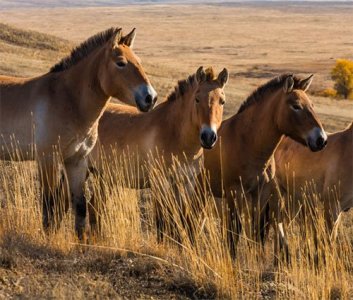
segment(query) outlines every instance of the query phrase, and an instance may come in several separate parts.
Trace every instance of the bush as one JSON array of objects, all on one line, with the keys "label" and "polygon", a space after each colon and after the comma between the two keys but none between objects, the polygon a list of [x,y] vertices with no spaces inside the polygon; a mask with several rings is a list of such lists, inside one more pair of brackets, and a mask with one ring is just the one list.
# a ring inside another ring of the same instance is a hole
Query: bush
[{"label": "bush", "polygon": [[327,89],[322,90],[315,93],[315,95],[324,97],[335,98],[337,97],[337,92],[336,90],[331,88],[327,88]]},{"label": "bush", "polygon": [[331,76],[335,83],[334,87],[337,91],[337,95],[339,95],[346,99],[351,98],[353,98],[353,61],[348,60],[344,59],[338,59],[334,67],[331,72]]}]

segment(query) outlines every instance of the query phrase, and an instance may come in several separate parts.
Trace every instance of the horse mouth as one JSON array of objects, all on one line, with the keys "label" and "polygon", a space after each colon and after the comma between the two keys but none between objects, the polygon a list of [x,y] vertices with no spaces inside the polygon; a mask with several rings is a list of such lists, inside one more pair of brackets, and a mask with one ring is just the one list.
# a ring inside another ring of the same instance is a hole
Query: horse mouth
[{"label": "horse mouth", "polygon": [[326,139],[325,141],[324,139],[322,142],[318,143],[319,142],[314,143],[310,141],[307,144],[307,145],[312,152],[317,152],[322,150],[326,147],[327,143]]},{"label": "horse mouth", "polygon": [[150,105],[141,104],[139,101],[136,101],[136,105],[138,109],[142,112],[147,112],[151,110],[152,110],[153,106],[152,104]]},{"label": "horse mouth", "polygon": [[214,146],[216,143],[215,141],[214,143],[210,145],[206,144],[201,140],[201,144],[202,148],[209,150],[211,150]]}]

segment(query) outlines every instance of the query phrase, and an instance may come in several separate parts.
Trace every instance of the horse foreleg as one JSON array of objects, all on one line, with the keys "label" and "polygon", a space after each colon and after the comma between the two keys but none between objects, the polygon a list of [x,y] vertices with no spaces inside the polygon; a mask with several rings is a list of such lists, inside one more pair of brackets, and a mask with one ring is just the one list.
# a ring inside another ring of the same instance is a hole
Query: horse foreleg
[{"label": "horse foreleg", "polygon": [[277,199],[272,199],[269,206],[270,212],[270,218],[269,220],[274,230],[274,261],[275,265],[278,265],[281,256],[284,255],[286,262],[290,263],[290,256],[288,242],[286,236],[286,231],[285,226],[284,219],[282,215],[282,208],[280,204],[280,199],[277,201],[273,201]]},{"label": "horse foreleg", "polygon": [[[102,226],[101,222],[102,202],[105,198],[105,193],[103,183],[103,178],[101,178],[99,171],[90,167],[90,172],[87,173],[86,181],[90,183],[89,185],[90,189],[90,199],[88,205],[88,210],[90,229],[92,234],[98,235],[100,231]],[[91,174],[92,179],[89,178]]]},{"label": "horse foreleg", "polygon": [[42,192],[42,201],[43,223],[43,228],[47,231],[56,230],[60,225],[66,206],[63,200],[63,184],[64,178],[59,164],[55,164],[51,162],[39,162],[40,174],[40,180]]},{"label": "horse foreleg", "polygon": [[78,159],[67,160],[64,162],[66,175],[67,177],[73,208],[75,215],[75,229],[79,239],[82,241],[86,241],[86,236],[87,230],[86,226],[87,212],[87,203],[85,195],[85,184],[88,170],[87,166],[87,162],[85,158],[77,160]]},{"label": "horse foreleg", "polygon": [[334,199],[326,198],[324,201],[324,212],[325,222],[327,233],[328,234],[330,238],[330,242],[334,242],[336,240],[338,227],[340,222],[340,215],[341,213],[339,203]]},{"label": "horse foreleg", "polygon": [[177,191],[178,202],[179,202],[181,206],[181,212],[182,214],[181,219],[183,223],[183,226],[186,232],[190,242],[194,246],[196,243],[197,227],[198,221],[200,221],[199,217],[203,210],[203,199],[199,199],[200,203],[196,198],[194,203],[189,199],[194,199],[193,195],[195,192],[197,181],[197,174],[195,175],[192,171],[188,176],[188,181],[185,187],[185,197],[184,201]]},{"label": "horse foreleg", "polygon": [[157,241],[158,243],[162,243],[164,239],[164,235],[166,230],[165,217],[164,217],[162,209],[158,203],[155,203],[155,218],[157,234]]},{"label": "horse foreleg", "polygon": [[240,206],[237,210],[234,195],[235,194],[228,190],[226,200],[226,209],[225,213],[226,223],[225,221],[226,229],[225,227],[228,248],[230,252],[231,258],[234,260],[236,257],[237,247],[242,229],[241,219],[239,218],[239,214],[242,210]]}]

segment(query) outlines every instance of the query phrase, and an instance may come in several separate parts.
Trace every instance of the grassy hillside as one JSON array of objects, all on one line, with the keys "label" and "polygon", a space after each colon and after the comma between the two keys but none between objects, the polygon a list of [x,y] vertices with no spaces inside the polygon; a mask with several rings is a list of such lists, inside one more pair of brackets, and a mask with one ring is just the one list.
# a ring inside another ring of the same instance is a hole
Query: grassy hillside
[{"label": "grassy hillside", "polygon": [[29,76],[36,75],[49,69],[50,66],[57,60],[68,53],[72,45],[69,41],[47,34],[34,31],[20,29],[6,24],[0,23],[0,73],[2,74],[18,76]]}]

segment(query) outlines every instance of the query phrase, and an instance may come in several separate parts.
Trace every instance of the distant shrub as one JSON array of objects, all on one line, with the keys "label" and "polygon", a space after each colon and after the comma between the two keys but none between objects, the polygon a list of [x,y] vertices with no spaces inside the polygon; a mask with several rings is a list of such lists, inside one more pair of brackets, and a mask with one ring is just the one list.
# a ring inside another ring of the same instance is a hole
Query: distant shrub
[{"label": "distant shrub", "polygon": [[341,96],[345,99],[353,98],[353,61],[348,60],[344,59],[338,59],[334,67],[331,72],[331,76],[335,83],[334,87],[337,93],[337,95]]},{"label": "distant shrub", "polygon": [[336,90],[331,88],[328,88],[323,90],[318,94],[321,96],[326,97],[333,98],[337,97],[337,92]]}]

